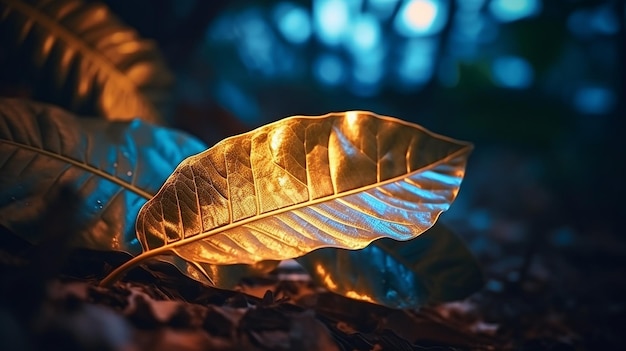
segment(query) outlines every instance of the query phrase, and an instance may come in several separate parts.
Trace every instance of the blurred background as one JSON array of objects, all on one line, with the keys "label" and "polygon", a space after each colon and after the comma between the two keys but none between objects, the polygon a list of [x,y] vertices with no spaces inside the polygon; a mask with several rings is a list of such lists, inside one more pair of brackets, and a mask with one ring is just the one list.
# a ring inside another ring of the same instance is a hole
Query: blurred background
[{"label": "blurred background", "polygon": [[104,0],[115,14],[145,37],[156,40],[176,78],[176,118],[170,123],[197,135],[209,143],[291,115],[316,115],[352,109],[367,110],[418,123],[433,131],[476,144],[459,197],[442,219],[464,238],[485,267],[487,282],[485,290],[497,307],[485,310],[500,321],[519,319],[519,308],[526,308],[547,317],[525,329],[529,333],[553,333],[572,339],[585,332],[587,341],[595,350],[614,345],[622,337],[616,326],[626,323],[626,270],[626,241],[621,220],[625,214],[625,114],[626,4],[619,0],[246,0],[217,1],[191,0]]}]

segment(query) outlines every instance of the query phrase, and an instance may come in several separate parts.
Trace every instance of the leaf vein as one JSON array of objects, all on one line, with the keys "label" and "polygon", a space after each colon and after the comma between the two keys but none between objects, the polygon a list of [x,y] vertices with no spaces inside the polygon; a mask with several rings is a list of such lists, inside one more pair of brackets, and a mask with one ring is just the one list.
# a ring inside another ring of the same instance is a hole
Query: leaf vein
[{"label": "leaf vein", "polygon": [[59,160],[70,164],[81,169],[99,176],[100,177],[110,181],[138,195],[147,199],[151,199],[153,195],[148,192],[111,175],[99,169],[71,158],[64,155],[54,153],[45,149],[41,149],[28,145],[6,140],[0,140],[0,142],[37,153],[39,153],[45,156]]}]

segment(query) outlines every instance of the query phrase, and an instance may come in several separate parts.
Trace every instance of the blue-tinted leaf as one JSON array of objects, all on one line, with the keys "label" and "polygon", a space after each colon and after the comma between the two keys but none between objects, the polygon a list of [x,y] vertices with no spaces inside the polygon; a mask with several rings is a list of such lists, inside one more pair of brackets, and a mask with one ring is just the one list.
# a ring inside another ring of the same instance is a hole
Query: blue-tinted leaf
[{"label": "blue-tinted leaf", "polygon": [[375,241],[366,248],[356,251],[326,248],[314,251],[296,260],[311,274],[315,282],[338,294],[396,308],[414,308],[430,302],[450,301],[463,298],[479,289],[482,284],[482,274],[476,261],[461,239],[441,224],[438,223],[423,234],[411,240],[402,242],[385,238]]},{"label": "blue-tinted leaf", "polygon": [[66,185],[75,190],[82,200],[80,211],[74,215],[82,228],[81,233],[74,233],[73,243],[80,247],[101,250],[119,250],[135,255],[141,252],[141,246],[136,239],[134,227],[135,219],[142,205],[150,199],[181,160],[206,148],[204,144],[188,134],[150,124],[137,119],[130,122],[114,122],[92,119],[78,119],[64,110],[48,105],[23,100],[1,99],[0,104],[0,223],[32,243],[37,243],[45,233],[35,231],[35,223],[50,204],[51,197],[61,185]]}]

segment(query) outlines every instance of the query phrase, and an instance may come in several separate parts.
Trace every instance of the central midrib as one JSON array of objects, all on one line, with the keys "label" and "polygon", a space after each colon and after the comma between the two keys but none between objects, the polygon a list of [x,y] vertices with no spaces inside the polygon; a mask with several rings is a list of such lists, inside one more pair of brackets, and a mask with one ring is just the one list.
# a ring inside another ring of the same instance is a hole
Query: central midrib
[{"label": "central midrib", "polygon": [[20,148],[41,154],[45,156],[65,162],[91,173],[95,174],[132,192],[148,200],[154,196],[148,192],[118,178],[112,175],[90,165],[63,155],[59,154],[43,149],[24,144],[22,144],[8,140],[0,140],[0,142]]}]

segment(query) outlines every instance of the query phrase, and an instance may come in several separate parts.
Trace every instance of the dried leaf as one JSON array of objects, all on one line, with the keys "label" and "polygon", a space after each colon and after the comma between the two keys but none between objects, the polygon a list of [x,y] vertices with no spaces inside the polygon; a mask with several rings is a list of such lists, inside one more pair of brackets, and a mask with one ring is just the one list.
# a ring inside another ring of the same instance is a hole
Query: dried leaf
[{"label": "dried leaf", "polygon": [[19,74],[19,79],[27,81],[29,87],[33,89],[31,97],[60,105],[83,115],[100,115],[112,120],[129,120],[139,117],[152,122],[163,120],[169,106],[169,89],[173,80],[153,42],[139,37],[136,31],[122,24],[103,4],[78,0],[0,0],[0,50],[6,53],[4,66],[13,67]]},{"label": "dried leaf", "polygon": [[319,249],[297,259],[298,263],[308,270],[316,283],[334,292],[345,296],[385,305],[394,308],[414,308],[429,302],[437,302],[461,299],[474,292],[482,285],[482,274],[477,262],[461,240],[442,224],[436,223],[432,228],[416,238],[404,242],[387,239],[378,240],[361,250]]},{"label": "dried leaf", "polygon": [[[352,111],[317,117],[291,117],[247,133],[226,139],[208,150],[183,161],[165,183],[156,196],[144,205],[137,219],[137,234],[145,252],[118,269],[123,270],[151,256],[173,253],[189,261],[213,264],[255,263],[264,260],[277,260],[301,256],[317,248],[330,247],[358,249],[383,236],[403,241],[415,237],[432,226],[442,211],[446,210],[457,194],[471,145],[431,133],[416,125],[388,117],[383,117],[367,112]],[[111,282],[118,270],[103,283]]]}]

